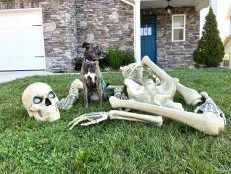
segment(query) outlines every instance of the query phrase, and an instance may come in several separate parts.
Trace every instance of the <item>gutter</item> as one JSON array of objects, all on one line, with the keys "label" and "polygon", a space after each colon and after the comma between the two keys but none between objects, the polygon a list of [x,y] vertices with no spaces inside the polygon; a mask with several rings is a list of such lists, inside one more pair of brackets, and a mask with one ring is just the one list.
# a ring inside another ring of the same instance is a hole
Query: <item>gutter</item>
[{"label": "gutter", "polygon": [[121,0],[121,1],[130,5],[134,7],[133,8],[136,6],[132,3],[126,0]]}]

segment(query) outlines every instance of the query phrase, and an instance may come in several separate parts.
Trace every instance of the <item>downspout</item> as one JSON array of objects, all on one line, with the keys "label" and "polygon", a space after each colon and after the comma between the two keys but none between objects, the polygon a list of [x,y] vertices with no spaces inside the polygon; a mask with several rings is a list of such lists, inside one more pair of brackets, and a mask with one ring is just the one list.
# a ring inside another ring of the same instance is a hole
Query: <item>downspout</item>
[{"label": "downspout", "polygon": [[141,22],[140,7],[141,0],[135,0],[135,12],[136,18],[135,16],[136,21],[135,22],[136,26],[135,29],[136,27],[135,33],[136,31],[136,49],[135,47],[136,53],[136,62],[139,63],[141,62],[141,41],[140,32]]},{"label": "downspout", "polygon": [[135,11],[136,13],[135,7],[136,6],[132,3],[126,0],[120,0],[123,2],[133,7],[133,18],[134,20],[133,25],[134,35],[133,33],[134,37],[134,56],[136,60],[137,61],[138,61],[138,57],[136,51],[136,44],[137,46],[136,39],[136,18]]}]

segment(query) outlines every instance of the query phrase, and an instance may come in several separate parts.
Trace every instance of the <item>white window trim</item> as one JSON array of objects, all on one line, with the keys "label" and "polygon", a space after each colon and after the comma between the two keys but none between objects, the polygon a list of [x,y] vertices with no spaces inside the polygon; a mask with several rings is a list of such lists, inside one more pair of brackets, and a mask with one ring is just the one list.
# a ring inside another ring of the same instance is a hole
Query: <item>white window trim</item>
[{"label": "white window trim", "polygon": [[[186,19],[186,15],[184,14],[178,14],[176,15],[172,15],[172,42],[181,42],[185,41],[185,31]],[[174,20],[173,20],[175,16],[184,16],[184,26],[183,27],[179,27],[173,28],[173,24]],[[183,36],[183,40],[174,40],[174,31],[173,33],[174,29],[184,29]]]}]

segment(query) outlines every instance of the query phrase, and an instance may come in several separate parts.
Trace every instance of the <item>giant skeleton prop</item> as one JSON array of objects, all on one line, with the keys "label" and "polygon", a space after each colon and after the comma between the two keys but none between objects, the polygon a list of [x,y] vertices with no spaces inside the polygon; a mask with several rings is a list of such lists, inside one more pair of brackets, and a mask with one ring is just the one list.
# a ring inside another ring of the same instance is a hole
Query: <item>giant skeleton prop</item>
[{"label": "giant skeleton prop", "polygon": [[[200,94],[195,90],[186,87],[179,83],[178,79],[172,78],[164,71],[157,66],[146,56],[142,60],[141,64],[132,64],[121,68],[122,73],[125,78],[124,83],[126,86],[129,100],[123,100],[112,96],[109,99],[112,108],[128,108],[147,112],[156,115],[162,115],[158,116],[140,114],[123,111],[113,110],[106,112],[100,112],[85,114],[76,118],[69,124],[71,129],[79,123],[85,126],[98,123],[109,118],[112,119],[119,119],[135,121],[148,122],[161,126],[163,122],[162,117],[166,117],[180,122],[211,135],[218,135],[220,131],[224,129],[226,122],[224,114],[216,105],[210,97],[204,91]],[[200,106],[196,108],[195,113],[184,111],[182,104],[172,101],[176,91],[183,96],[187,104],[195,106],[205,98],[205,102]],[[159,77],[160,83],[154,82],[157,78],[155,77]],[[203,113],[196,113],[200,111]],[[80,122],[89,121],[85,123]]]}]

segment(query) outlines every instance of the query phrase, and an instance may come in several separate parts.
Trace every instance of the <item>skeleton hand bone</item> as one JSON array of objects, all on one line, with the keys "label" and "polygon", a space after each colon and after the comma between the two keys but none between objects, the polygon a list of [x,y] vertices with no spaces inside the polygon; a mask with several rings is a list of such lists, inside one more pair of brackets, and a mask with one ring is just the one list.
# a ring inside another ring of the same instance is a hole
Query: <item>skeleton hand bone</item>
[{"label": "skeleton hand bone", "polygon": [[70,130],[75,126],[81,122],[86,121],[90,121],[89,122],[83,123],[81,123],[81,126],[87,126],[92,124],[96,124],[102,121],[107,119],[108,117],[108,113],[106,112],[93,112],[95,113],[84,114],[74,119],[74,120],[69,123],[69,126],[72,126],[68,129]]}]

